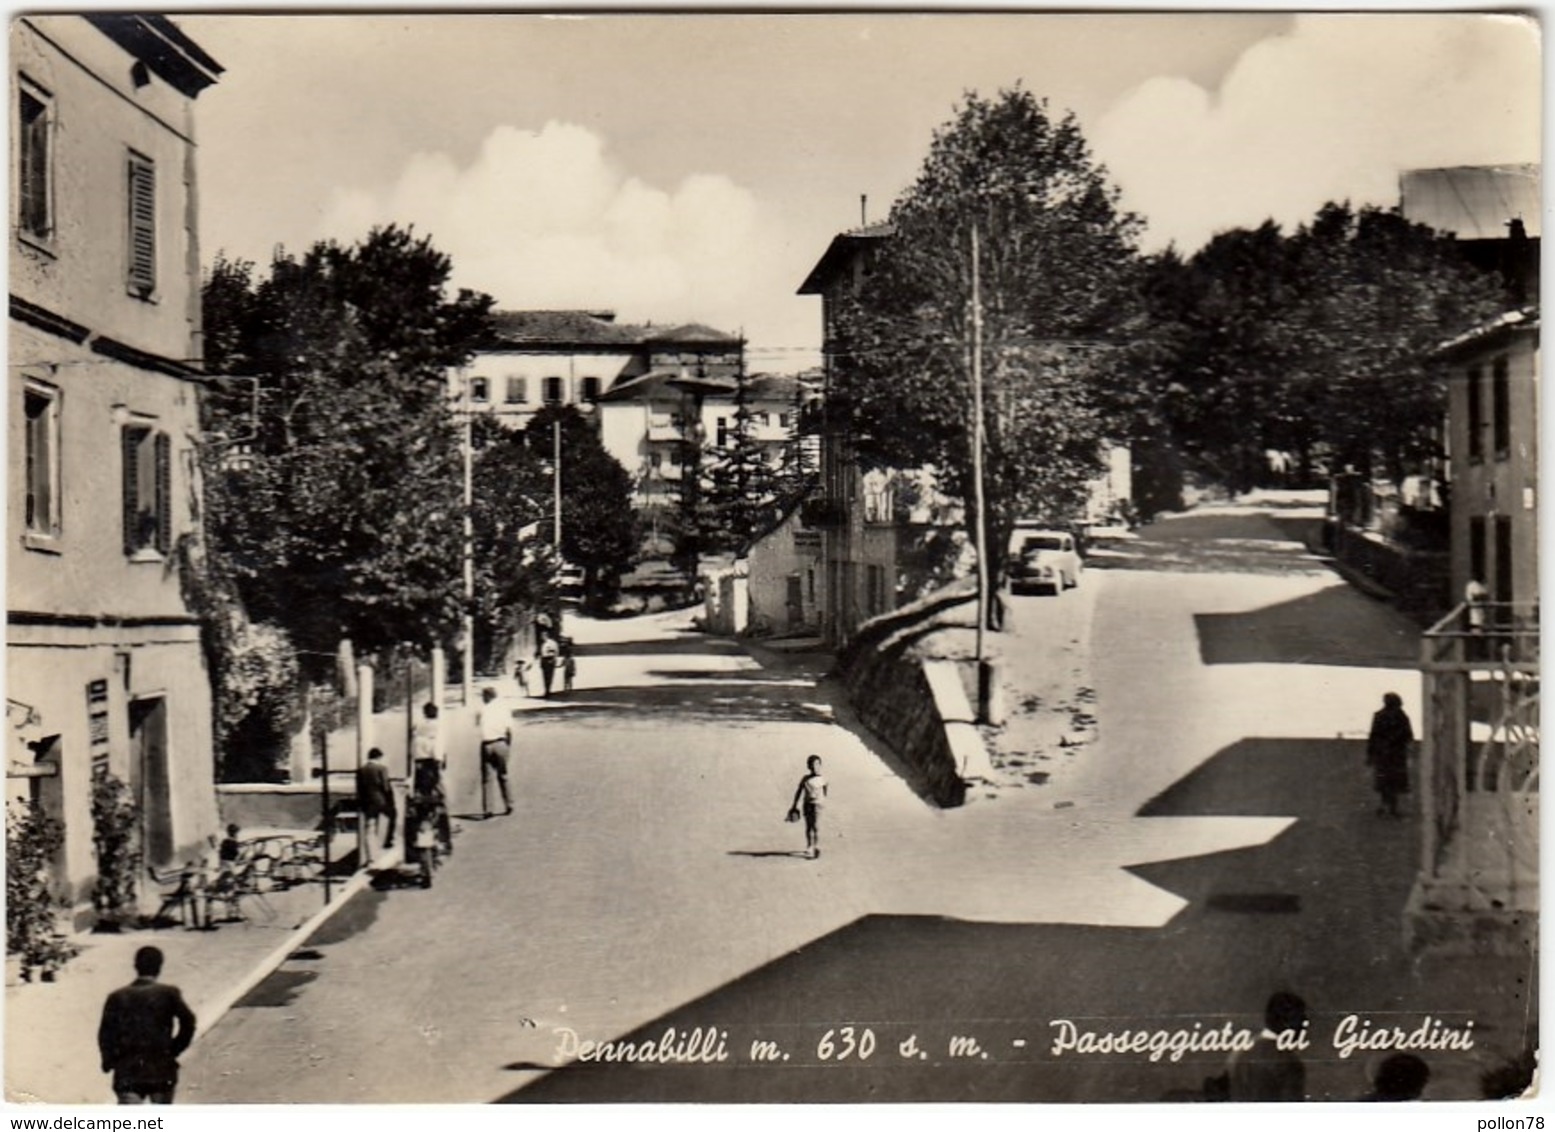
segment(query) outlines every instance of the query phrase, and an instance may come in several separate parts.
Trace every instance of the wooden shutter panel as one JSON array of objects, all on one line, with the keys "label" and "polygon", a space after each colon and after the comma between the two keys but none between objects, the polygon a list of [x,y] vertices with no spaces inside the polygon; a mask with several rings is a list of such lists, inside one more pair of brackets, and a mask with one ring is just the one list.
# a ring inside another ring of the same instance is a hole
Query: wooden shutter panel
[{"label": "wooden shutter panel", "polygon": [[128,168],[129,226],[130,239],[129,248],[128,283],[131,290],[143,297],[149,296],[156,287],[155,166],[150,160],[137,154],[130,154]]},{"label": "wooden shutter panel", "polygon": [[159,431],[155,437],[155,466],[156,472],[157,548],[164,556],[171,552],[172,540],[171,442],[169,434]]},{"label": "wooden shutter panel", "polygon": [[132,556],[138,548],[138,429],[126,428],[121,431],[122,492],[123,510],[123,538],[125,553]]}]

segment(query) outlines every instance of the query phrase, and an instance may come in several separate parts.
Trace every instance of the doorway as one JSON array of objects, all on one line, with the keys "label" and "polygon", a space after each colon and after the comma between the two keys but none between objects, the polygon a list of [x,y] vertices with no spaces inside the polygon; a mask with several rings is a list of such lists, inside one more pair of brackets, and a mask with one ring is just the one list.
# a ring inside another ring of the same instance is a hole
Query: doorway
[{"label": "doorway", "polygon": [[131,750],[138,783],[136,795],[141,814],[141,842],[146,863],[158,867],[169,865],[174,856],[168,757],[166,701],[164,697],[131,700],[129,707]]}]

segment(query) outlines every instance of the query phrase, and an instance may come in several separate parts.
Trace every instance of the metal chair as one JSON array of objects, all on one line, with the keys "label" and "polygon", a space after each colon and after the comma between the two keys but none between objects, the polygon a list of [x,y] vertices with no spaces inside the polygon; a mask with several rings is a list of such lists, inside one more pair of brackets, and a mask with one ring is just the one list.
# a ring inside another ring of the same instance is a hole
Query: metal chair
[{"label": "metal chair", "polygon": [[166,919],[169,909],[177,908],[179,924],[187,924],[186,909],[193,908],[196,924],[198,920],[197,894],[194,885],[196,870],[189,867],[160,872],[153,866],[147,866],[148,876],[159,888],[160,903],[152,921],[159,922]]}]

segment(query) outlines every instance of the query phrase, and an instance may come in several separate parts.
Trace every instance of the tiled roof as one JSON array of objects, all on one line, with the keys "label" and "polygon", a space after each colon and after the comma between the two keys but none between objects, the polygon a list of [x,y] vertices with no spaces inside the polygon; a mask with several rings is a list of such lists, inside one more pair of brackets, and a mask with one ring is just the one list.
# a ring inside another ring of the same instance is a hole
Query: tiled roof
[{"label": "tiled roof", "polygon": [[1539,237],[1541,229],[1541,167],[1536,164],[1492,166],[1469,166],[1405,171],[1401,178],[1401,205],[1404,218],[1465,240],[1502,239],[1508,236],[1508,221],[1521,218],[1528,237]]},{"label": "tiled roof", "polygon": [[536,346],[606,345],[635,345],[640,341],[635,328],[614,324],[613,316],[603,317],[600,313],[578,310],[540,310],[536,311],[495,311],[491,314],[495,345]]},{"label": "tiled roof", "polygon": [[536,311],[496,311],[492,313],[493,335],[489,348],[537,348],[669,346],[698,347],[713,345],[737,348],[743,343],[739,337],[696,323],[658,326],[615,323],[613,313],[576,310],[540,310]]},{"label": "tiled roof", "polygon": [[1432,353],[1437,356],[1455,354],[1466,347],[1477,346],[1496,341],[1509,334],[1536,332],[1540,327],[1539,307],[1531,307],[1520,310],[1509,311],[1478,325],[1439,345]]}]

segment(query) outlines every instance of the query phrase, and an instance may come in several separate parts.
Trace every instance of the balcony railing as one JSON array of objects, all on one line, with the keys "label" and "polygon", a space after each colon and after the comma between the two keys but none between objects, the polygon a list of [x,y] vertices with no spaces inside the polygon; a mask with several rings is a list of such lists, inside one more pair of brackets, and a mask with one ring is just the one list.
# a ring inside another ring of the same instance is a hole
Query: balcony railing
[{"label": "balcony railing", "polygon": [[1498,668],[1508,666],[1537,673],[1540,656],[1539,639],[1539,605],[1533,602],[1507,603],[1462,603],[1424,633],[1422,658],[1425,668]]}]

